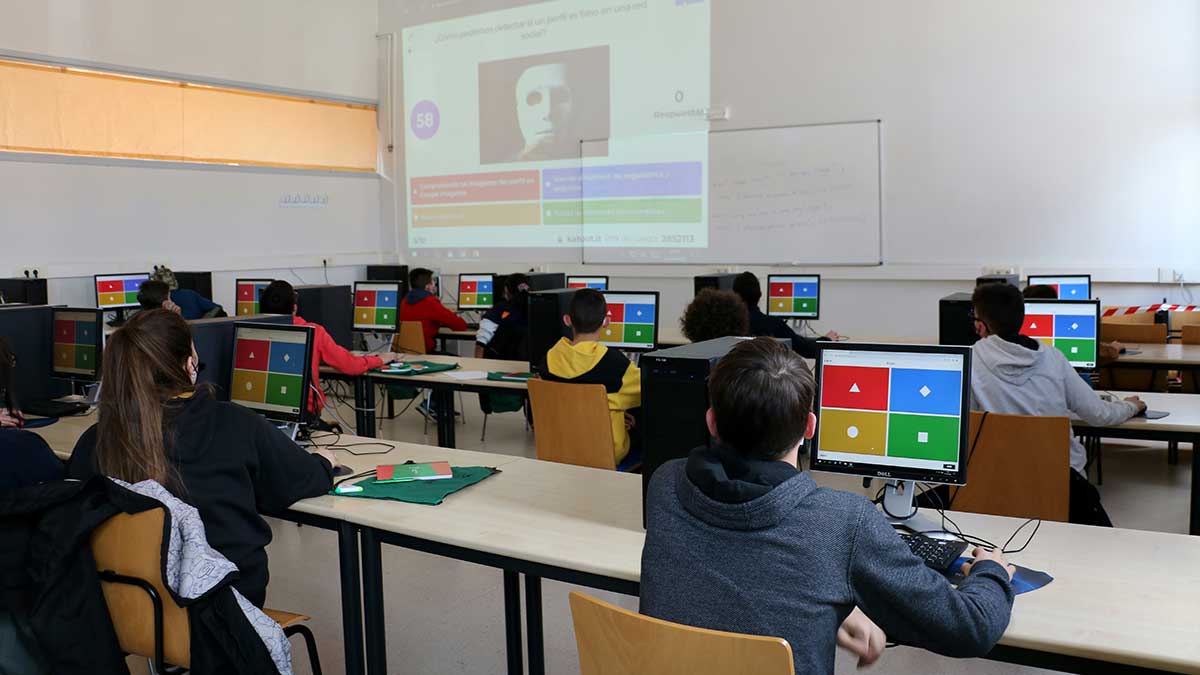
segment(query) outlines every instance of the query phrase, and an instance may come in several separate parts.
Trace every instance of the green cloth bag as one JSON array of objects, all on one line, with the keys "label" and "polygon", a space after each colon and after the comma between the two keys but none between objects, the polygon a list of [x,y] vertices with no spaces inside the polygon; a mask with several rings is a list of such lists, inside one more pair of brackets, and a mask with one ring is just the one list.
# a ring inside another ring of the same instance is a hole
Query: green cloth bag
[{"label": "green cloth bag", "polygon": [[409,503],[429,505],[439,505],[448,496],[500,472],[499,469],[487,467],[452,467],[453,477],[448,479],[385,483],[377,483],[373,475],[351,484],[364,488],[361,492],[343,493],[333,490],[328,494],[344,497],[391,500]]},{"label": "green cloth bag", "polygon": [[389,372],[386,368],[379,371],[383,374],[391,375],[400,377],[429,374],[452,370],[459,368],[458,364],[454,364],[438,363],[426,361],[408,361],[407,364],[411,366],[420,366],[420,371],[415,368],[407,372],[399,373]]}]

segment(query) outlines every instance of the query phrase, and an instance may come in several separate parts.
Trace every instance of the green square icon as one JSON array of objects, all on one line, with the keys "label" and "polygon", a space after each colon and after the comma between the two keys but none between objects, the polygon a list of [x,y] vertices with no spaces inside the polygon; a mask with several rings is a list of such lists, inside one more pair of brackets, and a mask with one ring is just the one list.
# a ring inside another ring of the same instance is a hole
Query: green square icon
[{"label": "green square icon", "polygon": [[300,408],[300,402],[303,390],[303,380],[301,376],[270,373],[267,380],[266,403],[296,409]]},{"label": "green square icon", "polygon": [[375,313],[375,321],[376,325],[390,326],[395,325],[396,319],[396,310],[392,308],[378,308]]},{"label": "green square icon", "polygon": [[494,297],[492,293],[480,293],[476,295],[476,306],[491,306],[493,303],[493,297]]},{"label": "green square icon", "polygon": [[75,353],[75,367],[79,369],[92,370],[96,369],[95,357],[95,347],[86,345],[76,345],[74,349]]},{"label": "green square icon", "polygon": [[649,324],[632,324],[626,323],[624,326],[624,342],[644,344],[650,345],[654,344],[653,335],[653,325]]},{"label": "green square icon", "polygon": [[124,294],[126,304],[137,305],[139,304],[137,291],[126,291]]},{"label": "green square icon", "polygon": [[815,298],[795,298],[793,301],[793,311],[797,313],[803,313],[812,314],[817,311],[817,302]]},{"label": "green square icon", "polygon": [[903,414],[891,414],[889,422],[887,456],[948,462],[956,462],[958,458],[958,451],[960,424],[958,417]]},{"label": "green square icon", "polygon": [[1096,363],[1096,344],[1094,340],[1086,339],[1068,339],[1056,338],[1053,345],[1062,352],[1070,362],[1077,363]]}]

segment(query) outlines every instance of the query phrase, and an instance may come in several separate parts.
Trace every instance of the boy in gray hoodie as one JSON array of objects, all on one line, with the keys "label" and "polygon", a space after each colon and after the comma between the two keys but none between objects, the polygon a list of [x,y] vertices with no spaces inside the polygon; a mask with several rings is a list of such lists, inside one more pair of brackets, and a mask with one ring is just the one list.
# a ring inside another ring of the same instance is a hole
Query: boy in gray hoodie
[{"label": "boy in gray hoodie", "polygon": [[709,378],[708,428],[714,437],[713,446],[696,448],[686,460],[667,461],[653,475],[646,498],[647,531],[641,571],[641,611],[649,616],[708,629],[781,637],[791,645],[796,673],[820,675],[834,672],[835,643],[851,650],[864,666],[880,658],[885,631],[893,640],[952,656],[966,657],[987,655],[1007,627],[1013,602],[1012,569],[1000,553],[976,549],[958,589],[912,554],[874,505],[861,496],[816,486],[810,476],[796,468],[799,444],[815,432],[814,377],[801,357],[771,338],[759,338],[738,344],[716,365]]},{"label": "boy in gray hoodie", "polygon": [[[1024,298],[1016,287],[1006,284],[986,284],[976,288],[973,297],[976,331],[982,339],[972,347],[972,399],[974,409],[1005,414],[1076,417],[1093,426],[1108,426],[1121,423],[1144,411],[1147,405],[1135,396],[1121,401],[1105,402],[1081,379],[1062,352],[1020,333],[1025,317]],[[1100,503],[1098,491],[1088,481],[1085,474],[1086,452],[1082,444],[1072,435],[1070,439],[1070,522],[1111,527],[1111,522]]]}]

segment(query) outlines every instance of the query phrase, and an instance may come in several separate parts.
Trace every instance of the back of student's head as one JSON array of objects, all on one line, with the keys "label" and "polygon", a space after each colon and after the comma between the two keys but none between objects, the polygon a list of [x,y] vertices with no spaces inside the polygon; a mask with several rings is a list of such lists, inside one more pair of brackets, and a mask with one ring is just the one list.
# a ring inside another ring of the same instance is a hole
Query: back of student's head
[{"label": "back of student's head", "polygon": [[749,331],[749,315],[746,303],[734,292],[706,288],[701,291],[687,307],[681,320],[682,333],[692,342],[699,342],[727,336],[746,336]]},{"label": "back of student's head", "polygon": [[170,288],[166,282],[155,280],[150,280],[143,283],[140,288],[137,297],[139,304],[142,309],[158,309],[162,308],[163,303],[170,298]]},{"label": "back of student's head", "polygon": [[192,338],[189,326],[179,315],[166,310],[157,309],[139,312],[109,338],[103,356],[104,381],[101,395],[96,450],[96,467],[101,473],[130,482],[152,479],[170,487],[175,475],[167,460],[164,439],[166,431],[164,407],[171,400],[195,390],[187,364],[192,354]]},{"label": "back of student's head", "polygon": [[12,410],[18,407],[16,399],[15,382],[16,355],[6,337],[0,336],[0,408]]},{"label": "back of student's head", "polygon": [[296,293],[292,285],[284,280],[275,280],[260,292],[260,312],[267,314],[283,314],[288,315],[293,314],[296,306]]},{"label": "back of student's head", "polygon": [[425,268],[413,268],[409,274],[409,282],[411,290],[424,290],[432,281],[434,276],[433,271]]},{"label": "back of student's head", "polygon": [[568,312],[575,335],[593,333],[601,328],[607,315],[607,303],[605,297],[600,291],[593,289],[579,289],[574,294],[569,304]]},{"label": "back of student's head", "polygon": [[747,306],[757,306],[762,296],[762,292],[760,283],[757,277],[751,272],[747,271],[741,273],[735,277],[732,288],[733,292],[740,296]]},{"label": "back of student's head", "polygon": [[1022,294],[1025,299],[1058,299],[1058,294],[1056,289],[1049,285],[1040,284],[1027,286],[1024,290]]},{"label": "back of student's head", "polygon": [[528,303],[529,288],[529,277],[523,273],[515,273],[507,276],[504,283],[504,292],[507,299],[512,310],[522,314],[526,311]]},{"label": "back of student's head", "polygon": [[991,283],[978,286],[975,290],[972,299],[976,319],[983,322],[991,334],[1003,337],[1013,337],[1019,334],[1024,321],[1024,299],[1020,291],[1014,286],[1003,283]]},{"label": "back of student's head", "polygon": [[165,283],[170,290],[177,290],[179,287],[175,273],[169,268],[165,266],[157,266],[151,276],[151,280],[158,281]]},{"label": "back of student's head", "polygon": [[745,456],[756,459],[775,460],[783,457],[804,438],[814,399],[815,380],[805,361],[790,348],[773,339],[764,337],[740,342],[723,357],[710,373],[708,384],[709,397],[718,436],[722,442]]}]

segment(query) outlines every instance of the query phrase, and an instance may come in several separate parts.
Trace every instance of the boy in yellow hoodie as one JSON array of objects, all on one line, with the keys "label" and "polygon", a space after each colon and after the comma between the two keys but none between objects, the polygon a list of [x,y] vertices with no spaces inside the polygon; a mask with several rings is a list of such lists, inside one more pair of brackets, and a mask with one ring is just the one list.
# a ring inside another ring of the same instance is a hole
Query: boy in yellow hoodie
[{"label": "boy in yellow hoodie", "polygon": [[[539,370],[545,380],[581,384],[603,384],[606,390],[614,440],[614,456],[618,466],[631,452],[631,430],[635,425],[635,414],[641,403],[640,370],[621,353],[600,343],[599,338],[601,329],[608,324],[607,303],[602,293],[593,289],[581,289],[575,293],[563,318],[564,324],[573,331],[574,339],[563,338],[548,352]],[[637,451],[641,443],[632,444]]]}]

